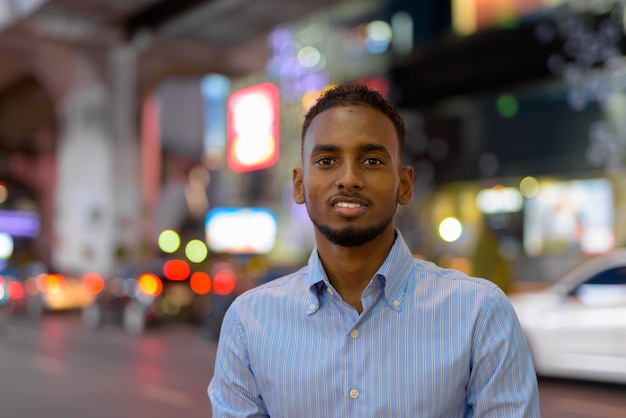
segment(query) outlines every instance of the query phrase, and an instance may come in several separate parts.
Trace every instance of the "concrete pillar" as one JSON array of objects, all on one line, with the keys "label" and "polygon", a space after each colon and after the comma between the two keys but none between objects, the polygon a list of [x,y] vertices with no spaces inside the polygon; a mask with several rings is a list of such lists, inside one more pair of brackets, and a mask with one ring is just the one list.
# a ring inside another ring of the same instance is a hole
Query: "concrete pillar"
[{"label": "concrete pillar", "polygon": [[111,120],[111,99],[104,84],[98,81],[91,63],[84,61],[79,61],[82,82],[69,92],[60,112],[61,122],[57,154],[58,172],[55,212],[55,242],[52,257],[54,267],[82,274],[91,271],[108,274],[113,264],[114,250],[117,229],[115,203],[115,145]]},{"label": "concrete pillar", "polygon": [[121,45],[110,50],[107,56],[108,74],[98,74],[96,63],[87,59],[85,55],[77,55],[76,63],[81,80],[70,89],[62,105],[60,116],[62,120],[57,157],[58,161],[58,177],[56,199],[56,240],[53,253],[53,263],[57,268],[82,273],[93,271],[103,274],[110,273],[121,255],[133,257],[138,254],[142,241],[141,214],[141,194],[139,147],[137,123],[135,76],[135,54],[131,46]]}]

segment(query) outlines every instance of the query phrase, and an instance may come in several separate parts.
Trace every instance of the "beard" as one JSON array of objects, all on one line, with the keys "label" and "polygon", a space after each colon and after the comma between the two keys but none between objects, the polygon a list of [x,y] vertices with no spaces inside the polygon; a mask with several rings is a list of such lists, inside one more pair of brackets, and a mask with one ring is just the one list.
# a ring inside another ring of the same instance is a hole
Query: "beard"
[{"label": "beard", "polygon": [[316,229],[326,237],[331,242],[336,245],[346,247],[353,247],[360,246],[372,240],[381,235],[386,228],[390,225],[393,220],[393,215],[379,223],[363,228],[358,228],[353,226],[349,226],[341,229],[334,229],[329,226],[319,223],[312,219],[312,222]]}]

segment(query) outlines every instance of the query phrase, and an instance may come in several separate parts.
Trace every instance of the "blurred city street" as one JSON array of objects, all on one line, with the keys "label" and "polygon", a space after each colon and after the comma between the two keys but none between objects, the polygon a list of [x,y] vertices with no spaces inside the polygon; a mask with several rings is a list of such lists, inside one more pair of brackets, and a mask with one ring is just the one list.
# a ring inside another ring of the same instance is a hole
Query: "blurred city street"
[{"label": "blurred city street", "polygon": [[211,416],[206,387],[212,374],[216,346],[200,336],[195,328],[180,324],[170,324],[149,330],[142,336],[134,337],[113,326],[94,332],[87,330],[80,321],[80,317],[72,312],[44,317],[39,321],[31,321],[25,318],[3,318],[0,327],[0,416],[7,418],[33,418],[38,417],[61,418],[150,417],[154,418],[177,417],[195,418]]},{"label": "blurred city street", "polygon": [[[200,335],[197,328],[189,324],[171,323],[149,328],[142,336],[133,336],[114,326],[108,326],[96,332],[87,330],[76,313],[63,313],[44,317],[39,321],[3,316],[0,328],[0,394],[1,416],[5,418],[68,418],[149,417],[153,418],[180,417],[211,417],[210,405],[206,395],[206,387],[213,373],[216,345]],[[555,379],[540,379],[542,418],[623,418],[626,414],[626,386]]]}]

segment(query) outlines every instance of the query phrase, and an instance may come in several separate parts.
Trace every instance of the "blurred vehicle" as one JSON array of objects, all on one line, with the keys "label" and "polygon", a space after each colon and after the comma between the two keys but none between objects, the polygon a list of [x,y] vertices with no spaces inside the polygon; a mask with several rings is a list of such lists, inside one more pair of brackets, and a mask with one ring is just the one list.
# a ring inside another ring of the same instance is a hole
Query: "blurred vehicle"
[{"label": "blurred vehicle", "polygon": [[12,314],[26,314],[32,317],[37,317],[41,314],[43,307],[40,292],[36,284],[36,279],[32,277],[27,277],[21,269],[12,268],[0,271],[0,306],[5,307]]},{"label": "blurred vehicle", "polygon": [[83,277],[86,287],[90,289],[95,297],[92,303],[82,309],[82,321],[89,329],[96,329],[107,323],[121,324],[128,333],[137,335],[142,333],[148,324],[172,319],[188,321],[196,321],[203,317],[203,300],[211,285],[209,275],[202,272],[191,272],[189,265],[181,260],[173,260],[155,259],[147,265],[127,266],[119,269],[114,275],[104,278],[92,273]]},{"label": "blurred vehicle", "polygon": [[626,383],[626,247],[592,258],[569,271],[544,290],[525,294],[510,294],[510,299],[516,311],[530,346],[538,375],[620,383]]},{"label": "blurred vehicle", "polygon": [[45,268],[41,263],[33,262],[22,267],[4,271],[0,273],[0,302],[7,307],[11,314],[26,314],[32,317],[38,317],[45,312],[70,310],[79,309],[91,303],[94,296],[84,287],[80,278],[76,275],[45,272]]}]

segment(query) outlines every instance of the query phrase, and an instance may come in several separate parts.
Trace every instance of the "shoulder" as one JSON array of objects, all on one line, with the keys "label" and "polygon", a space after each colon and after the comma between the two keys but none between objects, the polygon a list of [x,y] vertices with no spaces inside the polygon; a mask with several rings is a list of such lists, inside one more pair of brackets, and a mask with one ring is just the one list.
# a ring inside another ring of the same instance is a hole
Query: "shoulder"
[{"label": "shoulder", "polygon": [[437,306],[441,308],[466,309],[466,313],[472,312],[475,319],[486,311],[511,311],[510,303],[507,296],[497,284],[484,278],[474,277],[455,269],[441,267],[432,262],[416,259],[413,268],[413,289],[417,301],[430,306]]},{"label": "shoulder", "polygon": [[433,283],[445,284],[451,287],[470,287],[478,289],[485,292],[492,292],[499,289],[496,284],[486,279],[471,276],[459,270],[450,268],[443,268],[430,261],[415,258],[413,266],[414,272],[418,279]]},{"label": "shoulder", "polygon": [[308,267],[304,267],[294,272],[277,278],[248,290],[237,297],[233,303],[235,308],[245,307],[248,309],[259,304],[276,303],[282,300],[286,300],[306,294],[308,285]]}]

